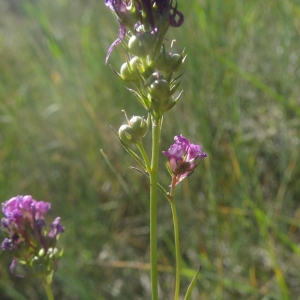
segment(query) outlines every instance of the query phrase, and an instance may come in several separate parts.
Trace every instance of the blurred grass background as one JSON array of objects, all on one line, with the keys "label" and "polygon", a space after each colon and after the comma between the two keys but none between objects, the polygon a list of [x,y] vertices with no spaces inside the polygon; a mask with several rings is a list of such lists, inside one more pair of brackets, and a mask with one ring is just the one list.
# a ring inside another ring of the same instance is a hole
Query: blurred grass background
[{"label": "blurred grass background", "polygon": [[[296,0],[203,0],[179,1],[179,7],[185,16],[185,25],[168,33],[169,40],[177,39],[175,47],[179,52],[186,46],[188,57],[185,65],[182,86],[185,91],[178,105],[166,115],[161,148],[167,150],[176,134],[183,134],[192,141],[201,143],[209,158],[202,161],[194,174],[182,183],[176,194],[180,225],[183,272],[182,277],[182,295],[200,263],[202,268],[192,299],[209,299],[288,300],[300,299],[300,171],[299,150],[300,128],[300,60],[300,1]],[[18,194],[31,194],[36,199],[52,202],[51,219],[60,216],[67,230],[59,240],[66,250],[53,283],[55,298],[64,300],[117,299],[127,300],[150,299],[149,250],[148,181],[139,174],[127,168],[135,163],[127,156],[109,125],[117,129],[125,121],[120,109],[126,109],[128,115],[147,115],[104,61],[107,49],[117,36],[118,27],[113,17],[101,0],[0,0],[0,200],[4,201]],[[159,239],[160,299],[172,299],[174,283],[174,248],[171,213],[167,202],[162,196],[159,200]],[[12,258],[11,253],[0,251],[0,295],[2,300],[45,299],[40,283],[29,276],[23,279],[13,277],[8,271]],[[117,70],[125,58],[122,47],[118,46],[108,60]],[[161,155],[161,183],[168,187],[169,178]],[[102,148],[108,161],[100,153]]]}]

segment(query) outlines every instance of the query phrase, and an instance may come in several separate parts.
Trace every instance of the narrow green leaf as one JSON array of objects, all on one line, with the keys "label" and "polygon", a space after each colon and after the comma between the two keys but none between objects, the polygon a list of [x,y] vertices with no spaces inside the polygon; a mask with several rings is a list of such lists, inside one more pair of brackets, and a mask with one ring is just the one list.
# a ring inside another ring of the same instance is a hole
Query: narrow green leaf
[{"label": "narrow green leaf", "polygon": [[197,279],[200,273],[201,267],[202,266],[200,266],[197,271],[192,280],[187,290],[187,292],[185,296],[184,300],[189,300],[191,297],[192,292],[196,283]]}]

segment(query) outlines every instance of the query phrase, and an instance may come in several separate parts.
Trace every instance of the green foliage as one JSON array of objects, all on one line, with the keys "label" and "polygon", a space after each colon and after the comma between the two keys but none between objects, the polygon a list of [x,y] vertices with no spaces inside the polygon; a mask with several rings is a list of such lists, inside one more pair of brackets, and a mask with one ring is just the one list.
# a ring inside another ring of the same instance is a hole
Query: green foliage
[{"label": "green foliage", "polygon": [[[174,46],[181,51],[186,46],[187,58],[183,66],[182,88],[184,92],[176,107],[165,115],[161,150],[167,150],[175,135],[181,134],[202,145],[208,156],[198,167],[194,175],[184,182],[176,196],[180,225],[183,273],[182,292],[187,288],[198,267],[203,265],[191,299],[278,299],[298,299],[300,292],[299,204],[300,188],[299,138],[300,134],[299,86],[300,8],[298,1],[216,0],[190,1],[178,0],[179,8],[185,15],[185,24],[178,29],[170,29],[168,36],[177,40]],[[117,136],[109,129],[109,125],[118,128],[123,122],[122,109],[126,109],[128,116],[144,111],[135,97],[124,88],[124,84],[104,63],[107,49],[117,36],[118,29],[112,16],[101,0],[79,1],[5,0],[0,2],[0,187],[0,200],[4,201],[18,194],[32,194],[35,199],[51,202],[53,217],[59,215],[66,230],[59,241],[66,248],[53,284],[56,299],[113,299],[150,299],[149,250],[148,179],[128,168],[134,161],[124,151]],[[159,260],[161,299],[171,299],[167,293],[174,284],[174,250],[170,204],[162,195],[159,204]],[[38,282],[28,276],[24,280],[8,274],[12,254],[0,251],[0,294],[2,300],[23,299],[44,299],[43,291]],[[113,52],[108,62],[118,70],[123,52],[120,44]],[[161,155],[161,185],[168,186],[170,181]],[[107,154],[110,164],[106,163],[100,148]]]}]

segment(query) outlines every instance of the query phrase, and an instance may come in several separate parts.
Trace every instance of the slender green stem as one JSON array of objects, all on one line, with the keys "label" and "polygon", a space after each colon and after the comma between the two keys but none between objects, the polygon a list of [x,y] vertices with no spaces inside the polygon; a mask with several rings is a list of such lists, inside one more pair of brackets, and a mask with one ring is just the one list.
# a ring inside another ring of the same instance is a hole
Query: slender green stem
[{"label": "slender green stem", "polygon": [[180,262],[181,258],[180,253],[179,230],[178,224],[178,220],[176,208],[176,204],[174,200],[174,195],[176,180],[176,176],[173,176],[171,186],[169,200],[171,207],[173,219],[174,233],[175,245],[176,265],[176,276],[175,289],[174,300],[178,300],[179,296],[180,284],[180,280],[181,266]]},{"label": "slender green stem", "polygon": [[138,145],[137,143],[137,146],[142,156],[146,167],[146,171],[149,173],[151,167],[150,164],[147,154],[145,150],[142,142],[141,141]]},{"label": "slender green stem", "polygon": [[47,296],[48,300],[54,300],[54,298],[51,287],[51,283],[47,282],[44,282],[43,285],[45,289]]},{"label": "slender green stem", "polygon": [[158,161],[159,153],[160,129],[161,118],[156,118],[152,117],[152,152],[151,167],[149,175],[150,175],[150,254],[151,276],[152,300],[158,300],[158,284],[157,261],[157,194],[158,172]]}]

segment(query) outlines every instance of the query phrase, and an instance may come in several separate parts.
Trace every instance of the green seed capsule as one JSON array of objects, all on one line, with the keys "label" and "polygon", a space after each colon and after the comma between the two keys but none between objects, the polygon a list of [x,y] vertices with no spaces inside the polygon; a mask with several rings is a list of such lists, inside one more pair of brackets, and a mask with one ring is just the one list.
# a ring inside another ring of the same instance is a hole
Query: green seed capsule
[{"label": "green seed capsule", "polygon": [[172,71],[173,72],[177,72],[181,70],[183,63],[182,64],[182,59],[181,55],[177,54],[172,54],[169,58],[169,64]]},{"label": "green seed capsule", "polygon": [[139,135],[141,138],[145,136],[148,130],[148,125],[146,121],[141,117],[137,116],[134,116],[130,119],[129,123],[136,135]]},{"label": "green seed capsule", "polygon": [[158,72],[155,72],[151,74],[147,79],[145,83],[146,86],[150,86],[155,80],[164,79],[164,78],[163,74],[162,74]]},{"label": "green seed capsule", "polygon": [[166,80],[162,79],[157,79],[159,80],[155,80],[150,86],[150,94],[153,99],[158,102],[163,102],[170,97],[170,89],[169,84]]},{"label": "green seed capsule", "polygon": [[162,51],[161,51],[155,62],[158,69],[159,70],[168,73],[180,71],[180,70],[182,66],[182,59],[181,55],[177,54],[173,54],[171,55]]},{"label": "green seed capsule", "polygon": [[140,35],[133,36],[130,38],[128,44],[129,52],[133,55],[140,57],[145,57],[151,53],[153,49],[154,49],[156,36],[155,35],[150,33],[151,32],[145,32],[143,33],[138,34]]},{"label": "green seed capsule", "polygon": [[121,67],[120,72],[121,76],[124,81],[133,82],[139,80],[138,69],[138,67],[140,63],[140,59],[137,57],[133,57],[130,61],[128,66],[128,62],[124,63]]},{"label": "green seed capsule", "polygon": [[168,59],[169,53],[168,55],[165,51],[161,51],[155,61],[155,66],[156,64],[157,69],[164,72],[169,71],[168,64]]},{"label": "green seed capsule", "polygon": [[148,130],[148,127],[147,122],[141,117],[135,116],[130,119],[130,120],[128,125],[123,125],[120,127],[118,132],[120,140],[125,144],[136,144],[140,143],[142,139],[146,134]]},{"label": "green seed capsule", "polygon": [[133,82],[139,79],[138,74],[128,66],[128,64],[126,61],[121,67],[120,72],[121,76],[124,81]]},{"label": "green seed capsule", "polygon": [[132,128],[128,125],[122,125],[119,129],[118,133],[119,135],[120,140],[125,144],[136,144],[136,141],[132,135]]}]

